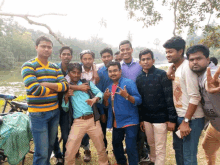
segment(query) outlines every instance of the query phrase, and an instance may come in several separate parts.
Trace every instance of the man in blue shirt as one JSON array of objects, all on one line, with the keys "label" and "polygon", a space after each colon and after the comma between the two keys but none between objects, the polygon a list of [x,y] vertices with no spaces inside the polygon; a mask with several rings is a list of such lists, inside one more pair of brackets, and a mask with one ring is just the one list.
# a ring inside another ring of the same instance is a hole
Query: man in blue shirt
[{"label": "man in blue shirt", "polygon": [[[111,48],[104,48],[104,49],[100,51],[101,58],[104,64],[105,65],[98,70],[98,74],[100,79],[99,83],[97,85],[98,88],[104,93],[107,88],[112,82],[108,75],[108,71],[106,65],[113,60],[113,53]],[[106,119],[108,116],[108,109],[103,107],[103,104],[98,104],[98,108],[101,115],[101,122],[102,130],[104,135],[104,139],[105,147],[107,148],[106,132],[107,124]]]},{"label": "man in blue shirt", "polygon": [[118,164],[123,165],[127,165],[127,161],[124,152],[122,141],[124,140],[124,136],[126,135],[125,141],[126,143],[127,153],[128,157],[129,165],[138,165],[138,152],[136,143],[139,124],[139,117],[137,105],[141,104],[142,100],[137,88],[135,82],[129,79],[121,77],[121,70],[120,63],[116,62],[109,62],[108,66],[108,73],[113,82],[107,89],[104,94],[104,105],[108,107],[108,115],[107,128],[113,128],[113,138],[112,136],[113,141],[112,143],[115,157]]},{"label": "man in blue shirt", "polygon": [[[74,91],[70,89],[67,94],[65,94],[62,105],[62,108],[67,112],[69,108],[69,98],[73,108],[74,109],[73,114],[74,122],[71,129],[66,146],[65,163],[67,165],[75,165],[75,156],[79,148],[84,135],[87,133],[93,142],[97,150],[99,157],[98,162],[102,165],[108,165],[108,159],[105,148],[103,140],[103,135],[100,123],[100,121],[94,121],[94,117],[92,107],[94,103],[98,102],[102,102],[103,94],[91,81],[90,86],[91,90],[95,95],[95,97],[91,99],[88,93],[80,91]],[[80,64],[76,63],[70,63],[68,66],[68,74],[71,80],[74,85],[81,85],[82,83],[80,79],[81,78],[82,68]]]}]

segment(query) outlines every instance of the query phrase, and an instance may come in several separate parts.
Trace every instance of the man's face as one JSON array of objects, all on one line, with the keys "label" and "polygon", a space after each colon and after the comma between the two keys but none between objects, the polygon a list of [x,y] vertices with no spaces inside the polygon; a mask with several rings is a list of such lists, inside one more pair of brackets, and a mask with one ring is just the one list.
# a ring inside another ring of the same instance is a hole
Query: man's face
[{"label": "man's face", "polygon": [[111,80],[113,80],[113,82],[118,81],[121,77],[121,69],[120,71],[117,65],[114,66],[110,66],[108,69],[108,74]]},{"label": "man's face", "polygon": [[154,58],[153,60],[150,53],[146,54],[141,56],[141,61],[140,59],[139,63],[142,67],[144,71],[149,70],[153,65],[155,61]]},{"label": "man's face", "polygon": [[189,55],[189,66],[192,71],[198,74],[200,74],[204,72],[208,66],[210,61],[208,57],[207,59],[203,54],[203,53],[199,51],[199,52],[194,53]]},{"label": "man's face", "polygon": [[83,64],[84,68],[91,68],[93,64],[94,60],[91,54],[84,54],[82,57],[81,61]]},{"label": "man's face", "polygon": [[179,61],[182,57],[183,50],[182,49],[178,51],[176,49],[170,48],[166,48],[166,57],[169,63],[174,63],[174,64]]},{"label": "man's face", "polygon": [[116,55],[113,57],[115,57],[115,61],[120,63],[123,59],[122,58],[121,54]]},{"label": "man's face", "polygon": [[69,78],[70,76],[71,81],[76,83],[80,80],[81,76],[81,74],[80,70],[79,70],[75,68],[71,71],[69,73],[68,71]]},{"label": "man's face", "polygon": [[67,65],[69,64],[72,58],[72,57],[71,53],[69,49],[64,49],[60,55],[61,62]]},{"label": "man's face", "polygon": [[104,53],[103,53],[101,58],[104,64],[106,65],[111,61],[113,60],[113,57],[110,53],[106,52]]},{"label": "man's face", "polygon": [[125,45],[121,45],[120,48],[120,53],[124,60],[127,60],[132,59],[132,54],[133,50],[130,46],[129,44],[123,44]]},{"label": "man's face", "polygon": [[39,57],[41,58],[48,59],[50,56],[52,52],[52,43],[47,41],[40,41],[40,43],[35,48]]}]

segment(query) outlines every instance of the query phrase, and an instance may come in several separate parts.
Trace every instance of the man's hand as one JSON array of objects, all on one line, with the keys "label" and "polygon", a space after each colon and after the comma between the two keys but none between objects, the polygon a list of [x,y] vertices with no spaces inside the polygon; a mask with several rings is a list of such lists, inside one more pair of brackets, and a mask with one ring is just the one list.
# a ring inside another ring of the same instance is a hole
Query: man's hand
[{"label": "man's hand", "polygon": [[67,96],[67,98],[71,96],[73,96],[73,90],[71,89],[69,89],[65,95],[66,98]]},{"label": "man's hand", "polygon": [[140,122],[140,128],[142,132],[145,132],[145,129],[144,122]]},{"label": "man's hand", "polygon": [[107,119],[106,120],[106,115],[104,114],[103,113],[100,117],[102,123],[106,123]]},{"label": "man's hand", "polygon": [[126,89],[126,85],[125,85],[123,90],[122,88],[118,86],[117,88],[121,89],[120,90],[119,92],[115,92],[115,93],[120,95],[125,98],[126,96],[127,98],[129,94],[128,93]]},{"label": "man's hand", "polygon": [[103,98],[104,100],[108,100],[109,96],[110,98],[111,92],[110,94],[108,87],[104,93],[104,97]]},{"label": "man's hand", "polygon": [[94,97],[93,99],[89,99],[84,102],[88,102],[86,103],[92,107],[94,103],[95,104],[98,100],[98,97]]},{"label": "man's hand", "polygon": [[96,69],[96,65],[94,63],[92,67],[93,71],[93,79],[95,80],[95,84],[99,84],[98,83],[100,80],[99,76]]},{"label": "man's hand", "polygon": [[81,91],[88,93],[87,92],[89,88],[90,90],[90,87],[88,83],[84,83],[80,85],[79,86]]},{"label": "man's hand", "polygon": [[207,70],[207,81],[205,85],[205,87],[207,91],[208,92],[213,94],[215,93],[219,93],[220,91],[220,82],[219,78],[220,72],[220,67],[219,67],[212,78],[211,73],[210,67],[208,67]]},{"label": "man's hand", "polygon": [[167,126],[167,130],[170,131],[174,131],[175,129],[176,123],[168,122],[166,122]]},{"label": "man's hand", "polygon": [[183,121],[182,122],[178,128],[178,130],[180,130],[181,137],[183,138],[184,136],[188,136],[190,134],[191,130],[190,126],[189,128],[189,123],[187,123]]},{"label": "man's hand", "polygon": [[175,69],[176,71],[174,64],[172,64],[172,65],[168,67],[167,74],[168,79],[173,80],[175,79]]}]

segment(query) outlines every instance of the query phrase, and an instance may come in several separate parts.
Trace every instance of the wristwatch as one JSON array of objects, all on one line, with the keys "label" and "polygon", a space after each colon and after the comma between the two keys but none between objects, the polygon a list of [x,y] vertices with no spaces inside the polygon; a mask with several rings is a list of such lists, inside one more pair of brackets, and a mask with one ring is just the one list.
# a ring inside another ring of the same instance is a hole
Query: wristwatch
[{"label": "wristwatch", "polygon": [[189,121],[189,119],[188,118],[184,118],[184,122],[188,123]]}]

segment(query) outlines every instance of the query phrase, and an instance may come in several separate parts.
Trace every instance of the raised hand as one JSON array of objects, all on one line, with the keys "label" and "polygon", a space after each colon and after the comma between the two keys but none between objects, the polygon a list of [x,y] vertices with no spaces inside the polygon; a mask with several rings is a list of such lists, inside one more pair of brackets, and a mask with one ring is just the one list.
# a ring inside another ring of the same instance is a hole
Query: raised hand
[{"label": "raised hand", "polygon": [[84,102],[88,102],[86,103],[92,107],[94,103],[98,102],[97,101],[97,97],[92,98],[94,99],[89,99]]},{"label": "raised hand", "polygon": [[107,100],[108,100],[109,96],[110,98],[111,92],[110,94],[108,87],[104,93],[104,98],[102,99]]},{"label": "raised hand", "polygon": [[205,87],[207,91],[208,92],[213,94],[215,93],[219,93],[220,91],[220,81],[219,77],[220,73],[220,67],[218,68],[213,77],[212,78],[210,67],[208,67],[207,70],[207,81],[205,85]]},{"label": "raised hand", "polygon": [[123,90],[122,88],[118,86],[117,88],[121,89],[120,90],[119,92],[115,92],[115,93],[120,95],[125,98],[128,97],[129,94],[128,93],[126,89],[126,85],[125,85]]}]

